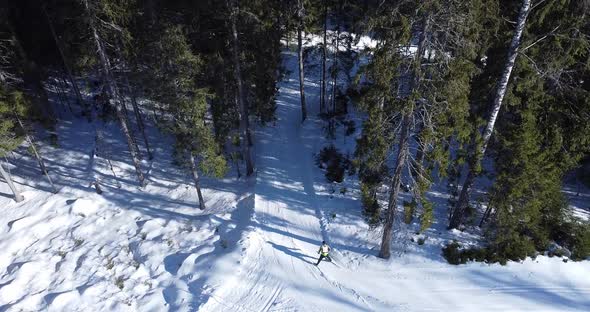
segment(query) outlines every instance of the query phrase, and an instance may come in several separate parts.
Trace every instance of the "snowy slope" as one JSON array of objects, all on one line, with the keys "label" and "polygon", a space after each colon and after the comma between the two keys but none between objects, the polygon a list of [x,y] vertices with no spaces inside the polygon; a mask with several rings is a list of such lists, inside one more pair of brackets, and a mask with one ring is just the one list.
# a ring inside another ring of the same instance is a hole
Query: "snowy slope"
[{"label": "snowy slope", "polygon": [[[54,195],[47,192],[47,185],[37,175],[34,161],[21,148],[11,160],[11,169],[27,200],[18,204],[11,201],[4,182],[0,186],[0,311],[363,311],[590,311],[590,264],[586,262],[564,262],[559,258],[540,257],[504,266],[475,263],[451,267],[439,253],[446,240],[477,241],[475,235],[444,231],[444,187],[435,186],[429,196],[439,199],[437,223],[425,233],[426,244],[419,245],[409,240],[415,236],[405,224],[398,224],[394,244],[394,256],[387,261],[376,257],[381,229],[369,229],[361,216],[355,179],[349,179],[339,186],[327,185],[312,159],[325,142],[321,121],[317,118],[318,78],[311,72],[305,85],[310,111],[307,122],[301,124],[295,53],[284,52],[285,64],[291,73],[280,85],[276,125],[260,128],[255,133],[257,176],[248,181],[229,179],[203,182],[208,211],[196,210],[196,197],[187,173],[171,164],[170,139],[159,134],[152,124],[149,135],[156,148],[154,161],[142,161],[150,184],[143,190],[134,185],[133,168],[129,163],[125,146],[116,125],[105,126],[104,130],[117,177],[113,176],[103,158],[90,167],[89,150],[94,139],[94,128],[83,121],[72,119],[59,125],[60,147],[42,146],[61,192]],[[317,250],[322,239],[332,244],[335,263],[323,262],[316,268]],[[98,196],[88,185],[91,175],[99,176],[106,192]],[[588,194],[582,194],[575,205],[588,207]],[[331,193],[331,187],[348,187],[347,194]],[[350,137],[345,145],[349,152],[354,144]]]},{"label": "snowy slope", "polygon": [[[255,205],[248,226],[249,230],[244,234],[239,255],[228,255],[213,268],[215,273],[206,283],[208,300],[200,307],[200,311],[420,311],[428,310],[491,311],[525,310],[552,311],[582,311],[590,309],[590,265],[586,262],[565,264],[561,260],[542,257],[522,263],[511,263],[507,266],[472,264],[457,267],[446,264],[440,255],[440,246],[422,255],[418,249],[387,262],[375,257],[378,233],[371,242],[360,231],[369,231],[358,214],[356,218],[336,217],[337,221],[329,221],[324,211],[354,214],[359,204],[342,198],[331,201],[327,195],[315,194],[321,183],[314,186],[314,178],[318,177],[311,155],[319,150],[322,134],[319,121],[312,116],[303,126],[299,123],[300,115],[296,70],[282,85],[278,101],[278,125],[259,130],[256,136],[258,174],[255,189]],[[316,251],[321,240],[328,240],[335,249],[334,256],[338,266],[324,261],[317,269],[313,264],[317,256]],[[318,92],[316,84],[307,83],[306,91],[312,104]],[[296,55],[285,53],[287,68],[295,68]],[[349,211],[332,207],[330,205],[349,208]],[[226,272],[234,272],[229,278]]]},{"label": "snowy slope", "polygon": [[[9,157],[11,171],[17,185],[23,192],[26,201],[17,204],[11,199],[9,189],[3,181],[0,186],[0,311],[160,311],[174,308],[176,302],[198,300],[186,298],[191,276],[199,272],[194,267],[211,261],[224,250],[219,229],[231,225],[231,212],[241,205],[251,186],[244,182],[229,178],[219,181],[203,180],[204,194],[208,208],[205,212],[198,209],[196,194],[187,171],[172,165],[171,138],[161,135],[151,124],[149,135],[154,147],[154,161],[144,160],[142,164],[149,184],[143,189],[138,188],[132,167],[126,153],[127,149],[117,124],[93,124],[64,114],[64,118],[58,124],[59,147],[52,147],[46,142],[44,133],[40,132],[39,143],[51,175],[60,190],[58,194],[50,194],[48,184],[38,173],[37,165],[23,146]],[[101,154],[112,159],[114,174],[103,157],[90,158],[97,127],[104,133]],[[89,186],[92,176],[100,179],[104,193],[100,196]]]}]

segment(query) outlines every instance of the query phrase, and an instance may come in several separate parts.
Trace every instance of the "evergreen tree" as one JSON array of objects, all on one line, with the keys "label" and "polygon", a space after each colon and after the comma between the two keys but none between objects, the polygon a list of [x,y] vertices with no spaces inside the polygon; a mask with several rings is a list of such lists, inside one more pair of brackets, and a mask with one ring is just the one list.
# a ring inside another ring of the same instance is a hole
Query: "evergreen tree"
[{"label": "evergreen tree", "polygon": [[574,221],[565,196],[560,192],[565,173],[574,168],[589,151],[588,139],[589,129],[580,122],[590,111],[588,88],[584,90],[582,77],[588,74],[589,40],[578,31],[588,25],[583,6],[579,3],[566,1],[537,7],[531,13],[520,58],[517,62],[514,74],[514,82],[509,85],[506,100],[510,103],[498,124],[497,138],[493,143],[495,168],[497,175],[491,190],[489,208],[480,224],[486,224],[490,248],[502,259],[520,259],[535,250],[546,250],[549,241],[556,241],[570,248],[576,248],[571,237],[578,235]]},{"label": "evergreen tree", "polygon": [[149,55],[145,55],[148,67],[144,74],[154,87],[148,90],[148,96],[162,105],[162,109],[171,118],[167,121],[166,126],[176,138],[176,152],[189,168],[193,177],[199,200],[199,207],[205,210],[205,202],[201,193],[199,171],[211,176],[222,177],[226,171],[225,159],[220,153],[218,145],[213,136],[211,125],[207,123],[208,101],[211,96],[206,88],[205,79],[202,75],[203,60],[193,53],[181,27],[176,25],[169,25],[156,34],[157,40],[150,45]]},{"label": "evergreen tree", "polygon": [[[23,98],[21,94],[17,91],[8,92],[5,82],[0,83],[0,157],[5,158],[9,152],[17,148],[24,139],[23,135],[18,130],[16,123],[14,120],[14,110],[16,106],[21,110],[26,107],[26,103],[22,100]],[[10,175],[4,168],[2,163],[0,163],[0,175],[8,185],[12,192],[13,192],[15,201],[19,202],[24,199],[13,182]]]},{"label": "evergreen tree", "polygon": [[87,20],[91,38],[95,46],[97,55],[101,69],[103,82],[106,88],[110,99],[113,103],[115,108],[116,114],[127,142],[132,161],[138,178],[139,185],[143,187],[146,183],[141,167],[138,151],[135,140],[132,135],[128,120],[125,113],[125,103],[119,88],[115,80],[113,73],[111,58],[107,51],[106,38],[110,37],[112,46],[119,47],[119,41],[117,40],[123,31],[117,23],[125,20],[129,18],[129,3],[123,3],[118,6],[117,3],[113,3],[103,0],[91,3],[87,0],[82,0],[87,16]]},{"label": "evergreen tree", "polygon": [[524,30],[531,7],[531,0],[523,0],[520,5],[516,27],[508,50],[507,57],[493,101],[492,110],[482,136],[481,144],[477,148],[477,150],[470,161],[469,171],[461,190],[461,194],[451,217],[449,228],[455,228],[463,223],[464,214],[468,201],[468,195],[475,179],[476,174],[482,158],[484,157],[486,149],[494,129],[494,126],[499,113],[516,59],[521,42],[522,34]]},{"label": "evergreen tree", "polygon": [[298,53],[298,61],[299,81],[299,85],[301,108],[302,122],[306,120],[307,115],[307,111],[305,98],[304,85],[304,68],[303,37],[303,33],[305,26],[304,22],[305,16],[305,10],[303,0],[297,0],[297,14],[298,22],[297,31]]}]

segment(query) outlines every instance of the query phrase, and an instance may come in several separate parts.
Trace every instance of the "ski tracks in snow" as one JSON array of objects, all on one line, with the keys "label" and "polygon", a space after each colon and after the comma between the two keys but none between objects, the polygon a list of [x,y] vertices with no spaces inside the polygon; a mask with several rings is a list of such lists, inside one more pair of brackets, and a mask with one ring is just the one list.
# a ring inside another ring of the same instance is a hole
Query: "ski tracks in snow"
[{"label": "ski tracks in snow", "polygon": [[[307,311],[311,309],[320,311],[373,310],[367,299],[355,291],[329,277],[329,271],[324,272],[313,266],[316,260],[315,253],[322,240],[329,241],[325,219],[316,198],[312,171],[314,167],[312,155],[315,142],[311,136],[304,137],[312,132],[300,124],[300,105],[296,78],[283,82],[279,92],[277,112],[280,128],[266,127],[256,133],[257,161],[258,169],[254,194],[254,213],[250,221],[252,230],[247,235],[247,249],[240,260],[238,273],[221,283],[216,283],[215,289],[208,294],[211,299],[200,307],[202,311]],[[286,55],[286,60],[294,64],[294,55]],[[311,118],[306,123],[314,122]]]}]

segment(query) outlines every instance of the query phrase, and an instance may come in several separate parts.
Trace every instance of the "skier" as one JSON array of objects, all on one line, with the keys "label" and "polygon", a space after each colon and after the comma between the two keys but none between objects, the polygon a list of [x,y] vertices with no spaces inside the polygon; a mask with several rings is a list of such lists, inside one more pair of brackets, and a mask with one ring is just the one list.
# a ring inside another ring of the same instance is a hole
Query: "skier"
[{"label": "skier", "polygon": [[315,264],[316,266],[325,258],[331,262],[332,262],[332,260],[329,256],[329,253],[331,249],[328,244],[324,241],[322,241],[322,245],[320,247],[318,251],[318,254],[320,254],[320,256],[316,264]]}]

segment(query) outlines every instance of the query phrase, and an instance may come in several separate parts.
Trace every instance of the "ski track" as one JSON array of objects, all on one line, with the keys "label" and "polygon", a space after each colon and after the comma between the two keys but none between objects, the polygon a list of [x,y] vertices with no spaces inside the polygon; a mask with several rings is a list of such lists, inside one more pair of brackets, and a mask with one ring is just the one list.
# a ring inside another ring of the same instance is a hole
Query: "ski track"
[{"label": "ski track", "polygon": [[[214,210],[194,215],[194,207],[184,207],[182,201],[190,202],[185,185],[168,182],[177,178],[168,166],[153,162],[148,163],[149,189],[122,188],[140,195],[128,198],[111,191],[101,197],[76,188],[63,189],[59,194],[25,191],[26,202],[7,209],[0,230],[6,237],[0,259],[0,311],[235,311],[253,312],[276,311],[590,311],[590,266],[585,263],[568,263],[566,268],[560,259],[543,257],[503,266],[472,263],[456,267],[439,260],[440,245],[424,257],[413,254],[417,249],[408,251],[409,235],[396,237],[404,249],[389,262],[375,257],[377,235],[361,238],[364,224],[357,212],[343,209],[359,209],[353,200],[338,210],[338,219],[330,216],[339,202],[328,200],[318,179],[313,156],[322,146],[321,120],[317,117],[318,86],[312,69],[307,73],[306,90],[309,114],[305,123],[301,123],[296,53],[284,52],[285,67],[295,70],[281,83],[277,99],[277,124],[256,130],[256,179],[247,181],[246,196],[228,196],[243,189],[210,192],[215,198]],[[317,251],[323,239],[333,246],[332,256],[336,263],[322,262],[316,268]],[[132,167],[118,159],[120,178],[134,180]],[[70,178],[78,184],[88,184],[83,169]],[[78,163],[71,168],[84,167],[88,157],[70,157]],[[118,289],[114,282],[119,275],[127,278],[123,289]],[[125,215],[126,204],[142,207]],[[120,188],[121,183],[109,178],[110,188]],[[180,202],[169,202],[170,197]]]},{"label": "ski track", "polygon": [[[405,268],[403,264],[393,267],[385,261],[377,261],[368,255],[348,250],[333,250],[332,254],[342,258],[342,266],[324,262],[317,267],[313,265],[317,259],[316,251],[322,240],[332,243],[329,236],[329,226],[314,188],[313,171],[315,167],[312,156],[320,148],[317,131],[321,132],[314,108],[314,86],[307,82],[308,119],[301,125],[298,79],[294,70],[280,86],[277,102],[277,124],[259,129],[256,133],[256,183],[254,187],[254,211],[249,221],[251,232],[245,233],[247,246],[235,275],[215,283],[207,301],[200,306],[200,311],[434,311],[447,310],[451,307],[459,311],[470,311],[480,308],[481,301],[492,303],[483,310],[502,311],[513,309],[509,300],[513,298],[528,310],[544,306],[542,300],[537,301],[519,297],[534,292],[564,297],[563,301],[574,306],[557,303],[546,309],[552,311],[573,310],[586,305],[585,301],[572,301],[571,296],[585,296],[590,293],[590,288],[554,287],[545,282],[536,288],[524,280],[512,287],[498,284],[512,280],[500,279],[495,283],[478,284],[477,280],[470,280],[450,269],[448,265],[435,263],[428,267],[417,263]],[[291,52],[285,52],[286,68],[295,68],[296,58]],[[467,273],[480,273],[475,268],[458,268]],[[345,261],[356,261],[355,266]],[[371,267],[365,268],[366,263],[371,263]]]},{"label": "ski track", "polygon": [[[213,291],[210,297],[214,298],[201,306],[201,311],[224,311],[228,309],[227,304],[219,302],[219,298],[227,298],[229,302],[240,303],[235,306],[244,311],[270,311],[281,310],[306,311],[312,309],[324,311],[361,310],[373,310],[368,302],[362,295],[330,278],[328,274],[314,266],[316,259],[315,254],[309,254],[317,249],[322,240],[329,241],[325,219],[316,201],[312,171],[314,167],[312,156],[314,142],[304,136],[306,129],[300,123],[300,110],[298,92],[295,87],[298,82],[293,73],[292,77],[283,83],[279,91],[277,114],[279,126],[262,128],[256,135],[257,157],[257,175],[255,189],[254,212],[251,222],[254,230],[249,236],[250,243],[245,257],[254,257],[242,260],[240,272],[234,282],[228,281]],[[306,297],[321,299],[321,304],[310,304],[313,300],[300,300]],[[315,114],[312,109],[307,122],[311,122]],[[333,265],[324,261],[320,266],[328,267]],[[294,62],[293,56],[287,56],[287,61]]]}]

